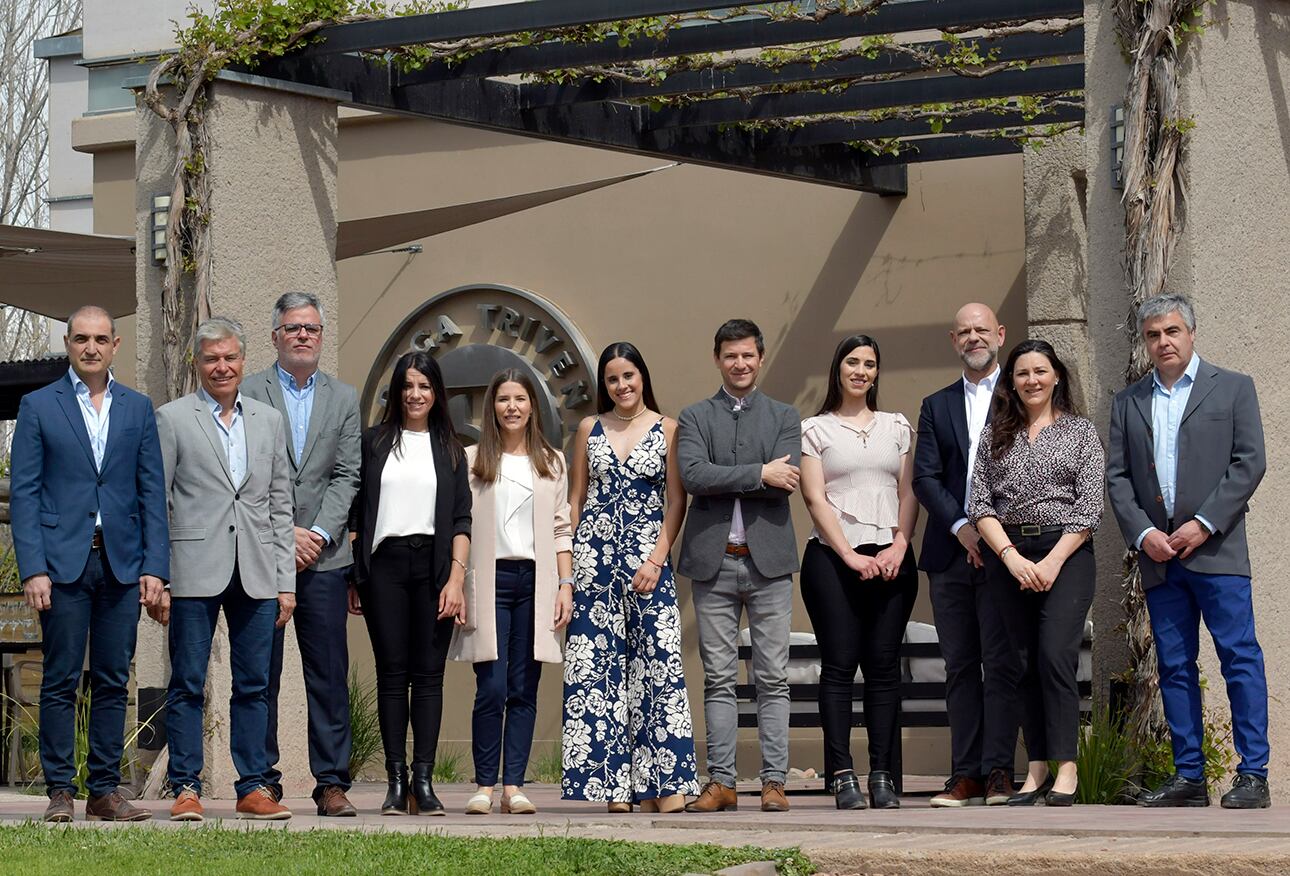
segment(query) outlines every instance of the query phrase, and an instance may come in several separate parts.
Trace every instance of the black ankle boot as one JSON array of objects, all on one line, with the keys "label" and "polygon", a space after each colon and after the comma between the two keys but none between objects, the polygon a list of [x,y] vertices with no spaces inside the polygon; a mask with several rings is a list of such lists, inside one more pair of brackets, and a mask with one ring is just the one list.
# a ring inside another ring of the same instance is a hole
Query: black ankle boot
[{"label": "black ankle boot", "polygon": [[845,772],[835,776],[833,780],[833,787],[836,808],[840,810],[859,810],[867,808],[868,804],[854,772]]},{"label": "black ankle boot", "polygon": [[386,761],[388,781],[388,788],[386,797],[381,806],[381,814],[388,815],[408,814],[408,782],[409,774],[406,762]]},{"label": "black ankle boot", "polygon": [[424,815],[446,815],[444,806],[434,793],[431,782],[433,764],[413,762],[412,766],[411,779],[411,794],[415,812]]},{"label": "black ankle boot", "polygon": [[872,807],[876,809],[893,809],[900,808],[900,801],[895,789],[894,783],[889,772],[885,771],[871,771],[868,777],[868,787]]}]

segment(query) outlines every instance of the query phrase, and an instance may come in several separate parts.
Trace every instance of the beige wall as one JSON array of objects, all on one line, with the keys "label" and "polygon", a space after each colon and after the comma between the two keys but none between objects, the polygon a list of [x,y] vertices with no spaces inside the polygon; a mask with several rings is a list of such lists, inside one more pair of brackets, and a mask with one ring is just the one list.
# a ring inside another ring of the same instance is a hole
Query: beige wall
[{"label": "beige wall", "polygon": [[[577,326],[595,353],[612,340],[629,339],[639,345],[651,366],[661,407],[671,414],[720,385],[710,354],[712,332],[725,319],[738,314],[758,321],[768,340],[762,389],[811,415],[823,397],[827,363],[838,339],[863,330],[883,345],[882,406],[916,419],[921,398],[953,380],[959,369],[948,340],[948,324],[961,303],[974,299],[996,307],[1017,341],[1026,334],[1021,158],[1014,156],[911,166],[908,197],[888,198],[728,171],[683,166],[426,240],[423,254],[375,254],[339,262],[339,374],[361,389],[379,348],[402,320],[428,298],[458,286],[486,282],[524,288],[555,303]],[[338,218],[353,219],[486,199],[658,167],[659,160],[544,142],[418,120],[398,119],[342,124],[339,143]],[[102,229],[134,225],[133,153],[97,153],[95,203]],[[473,679],[467,666],[450,665],[443,740],[467,755]],[[943,774],[948,768],[948,733],[943,730],[906,730],[906,771]],[[702,740],[701,680],[687,583],[681,583],[686,662],[698,740]],[[544,676],[535,755],[558,739],[560,672],[549,669]],[[793,731],[792,765],[822,767],[818,729]],[[371,674],[371,653],[365,630],[357,620],[350,628],[351,655],[363,672]],[[743,776],[757,773],[755,734],[743,730],[739,768]],[[272,304],[268,291],[258,300],[246,297],[238,316],[253,326]],[[811,530],[804,508],[795,502],[795,520],[800,540]],[[795,608],[794,629],[810,629],[800,601]],[[914,618],[931,621],[924,588]],[[857,733],[855,751],[863,764],[863,733]]]},{"label": "beige wall", "polygon": [[[1250,505],[1248,518],[1256,627],[1266,658],[1270,705],[1273,793],[1281,802],[1290,800],[1290,788],[1280,778],[1290,769],[1290,663],[1290,606],[1283,597],[1282,570],[1290,560],[1290,549],[1280,530],[1277,507],[1290,488],[1290,454],[1281,432],[1290,410],[1280,345],[1290,328],[1283,287],[1290,265],[1285,229],[1290,226],[1290,55],[1290,21],[1283,4],[1263,0],[1219,1],[1204,11],[1215,23],[1191,46],[1180,83],[1182,112],[1196,121],[1185,150],[1188,191],[1185,228],[1170,275],[1170,288],[1193,297],[1198,317],[1196,352],[1218,365],[1252,374],[1258,388],[1267,443],[1268,473]],[[1128,347],[1121,327],[1129,307],[1120,265],[1123,249],[1123,212],[1110,181],[1107,129],[1110,107],[1123,102],[1128,73],[1102,3],[1086,2],[1088,220],[1089,352],[1099,384],[1103,422],[1110,395],[1122,385]],[[1201,669],[1209,684],[1205,705],[1226,716],[1228,709],[1218,660],[1207,636],[1201,635]],[[1102,580],[1099,612],[1112,617],[1118,590]]]}]

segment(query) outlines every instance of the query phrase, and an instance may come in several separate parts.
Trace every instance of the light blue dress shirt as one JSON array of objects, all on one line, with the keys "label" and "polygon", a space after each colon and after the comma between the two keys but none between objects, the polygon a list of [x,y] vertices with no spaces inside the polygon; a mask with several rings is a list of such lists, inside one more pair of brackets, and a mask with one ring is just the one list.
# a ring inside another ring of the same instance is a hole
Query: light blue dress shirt
[{"label": "light blue dress shirt", "polygon": [[[1176,495],[1179,430],[1200,365],[1200,356],[1194,353],[1182,376],[1168,389],[1161,383],[1158,371],[1153,370],[1152,417],[1153,444],[1155,469],[1167,517],[1173,519]],[[1154,527],[1149,527],[1142,532],[1136,541],[1136,546],[1140,548],[1144,538]],[[1213,526],[1197,514],[1196,518],[1208,531],[1213,532]]]},{"label": "light blue dress shirt", "polygon": [[240,487],[246,478],[247,470],[247,448],[244,425],[242,396],[239,391],[234,403],[231,423],[226,427],[220,416],[223,411],[222,406],[206,392],[205,388],[198,388],[198,394],[210,410],[227,459],[231,479],[235,487]]},{"label": "light blue dress shirt", "polygon": [[[294,376],[282,369],[279,363],[274,365],[283,394],[292,440],[294,455],[297,466],[301,463],[309,428],[314,402],[317,371],[310,375],[303,388],[298,385]],[[320,527],[315,525],[310,530],[323,538],[329,546],[332,540],[330,535]]]},{"label": "light blue dress shirt", "polygon": [[[96,470],[101,472],[109,429],[114,379],[109,371],[107,385],[100,409],[95,409],[91,399],[90,388],[70,366],[69,374],[88,435]],[[102,528],[101,511],[96,516],[96,528]]]}]

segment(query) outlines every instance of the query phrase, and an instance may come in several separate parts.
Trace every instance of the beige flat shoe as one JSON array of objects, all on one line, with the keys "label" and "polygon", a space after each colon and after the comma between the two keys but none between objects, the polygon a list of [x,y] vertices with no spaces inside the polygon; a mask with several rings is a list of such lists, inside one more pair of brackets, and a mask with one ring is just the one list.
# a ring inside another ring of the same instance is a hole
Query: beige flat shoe
[{"label": "beige flat shoe", "polygon": [[607,804],[607,812],[615,814],[630,813],[632,810],[632,804],[628,802],[611,802]]},{"label": "beige flat shoe", "polygon": [[465,808],[465,814],[476,815],[484,815],[491,814],[492,808],[492,795],[483,793],[478,793],[470,798]]},{"label": "beige flat shoe", "polygon": [[536,806],[521,792],[517,792],[509,797],[503,797],[501,804],[501,812],[505,814],[535,814],[537,810]]}]

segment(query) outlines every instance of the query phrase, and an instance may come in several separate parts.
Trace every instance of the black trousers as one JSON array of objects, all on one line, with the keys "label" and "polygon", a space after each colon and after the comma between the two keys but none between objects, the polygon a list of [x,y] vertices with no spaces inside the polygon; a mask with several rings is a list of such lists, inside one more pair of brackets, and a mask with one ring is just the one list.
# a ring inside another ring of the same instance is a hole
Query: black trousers
[{"label": "black trousers", "polygon": [[[1079,728],[1079,693],[1076,679],[1080,647],[1095,588],[1095,562],[1091,541],[1086,541],[1065,563],[1051,589],[1042,593],[1023,589],[998,558],[988,551],[984,553],[991,592],[997,603],[1022,670],[1021,682],[1013,692],[1003,691],[1003,708],[1021,725],[1029,760],[1075,761]],[[1062,536],[1060,530],[1031,537],[1011,537],[1020,555],[1034,562],[1043,559]]]},{"label": "black trousers", "polygon": [[[897,576],[891,581],[880,579],[863,580],[830,548],[812,538],[805,548],[800,576],[802,596],[817,639],[821,657],[819,704],[824,742],[826,783],[837,773],[854,769],[850,749],[853,690],[857,666],[862,671],[864,716],[868,739],[870,771],[891,769],[893,749],[900,731],[900,646],[917,596],[918,576],[912,547],[907,551]],[[861,544],[856,551],[873,557],[882,546]]]},{"label": "black trousers", "polygon": [[410,536],[383,540],[370,561],[370,579],[360,596],[375,658],[379,723],[386,761],[404,762],[407,755],[407,730],[410,718],[413,735],[413,763],[434,764],[442,716],[444,671],[454,623],[453,618],[437,619],[439,591],[433,580],[433,536]]},{"label": "black trousers", "polygon": [[[325,787],[336,786],[347,792],[351,785],[349,767],[351,740],[348,687],[347,612],[347,585],[344,568],[324,571],[304,570],[297,573],[297,603],[291,622],[295,627],[302,666],[307,705],[307,736],[310,770],[315,779],[314,800],[319,799]],[[268,739],[269,782],[281,796],[282,773],[277,768],[279,757],[278,730],[278,702],[283,664],[285,630],[284,626],[275,630],[270,667]]]},{"label": "black trousers", "polygon": [[985,779],[993,768],[1013,772],[1018,726],[1014,715],[1000,708],[1014,693],[1021,679],[1021,667],[988,583],[986,569],[972,566],[965,551],[945,570],[929,574],[931,600],[939,644],[945,662],[946,678],[946,704],[951,734],[951,775]]}]

